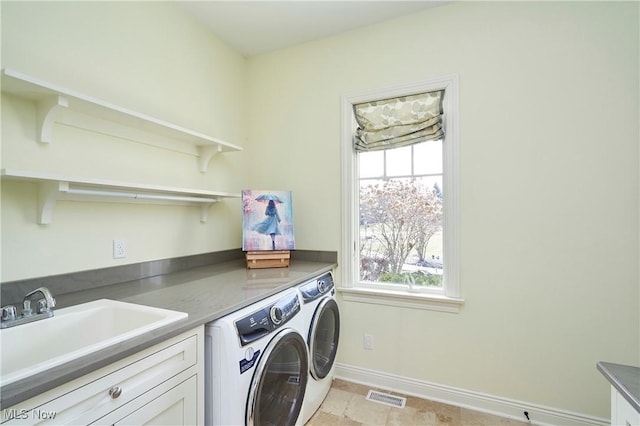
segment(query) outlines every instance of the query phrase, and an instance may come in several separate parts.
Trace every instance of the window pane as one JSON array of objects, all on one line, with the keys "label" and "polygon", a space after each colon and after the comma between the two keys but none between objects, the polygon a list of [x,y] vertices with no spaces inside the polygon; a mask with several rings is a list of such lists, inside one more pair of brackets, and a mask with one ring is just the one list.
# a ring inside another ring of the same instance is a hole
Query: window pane
[{"label": "window pane", "polygon": [[442,173],[442,140],[438,141],[431,141],[418,144],[414,146],[414,170],[416,174],[438,174]]},{"label": "window pane", "polygon": [[359,172],[361,178],[382,177],[384,173],[384,151],[375,151],[373,152],[366,152],[358,154],[359,162]]},{"label": "window pane", "polygon": [[419,181],[423,188],[427,189],[431,189],[435,191],[437,195],[441,198],[443,197],[442,184],[442,175],[438,175],[434,176],[427,176],[415,179]]},{"label": "window pane", "polygon": [[387,176],[406,176],[411,175],[412,171],[411,164],[411,146],[392,149],[386,151],[386,164]]},{"label": "window pane", "polygon": [[360,279],[383,284],[401,283],[419,287],[442,287],[442,205],[441,176],[432,176],[415,179],[360,180]]}]

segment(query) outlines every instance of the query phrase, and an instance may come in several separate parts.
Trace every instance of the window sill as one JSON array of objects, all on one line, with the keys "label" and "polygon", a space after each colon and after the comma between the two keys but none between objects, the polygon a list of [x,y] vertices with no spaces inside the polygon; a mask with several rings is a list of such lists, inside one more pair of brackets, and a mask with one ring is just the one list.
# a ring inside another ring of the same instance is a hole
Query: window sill
[{"label": "window sill", "polygon": [[403,307],[415,309],[429,310],[453,313],[459,313],[461,307],[464,303],[464,299],[450,297],[438,295],[419,293],[410,293],[402,291],[394,291],[390,290],[363,288],[338,288],[338,293],[340,293],[343,300],[355,302],[386,305],[397,307]]}]

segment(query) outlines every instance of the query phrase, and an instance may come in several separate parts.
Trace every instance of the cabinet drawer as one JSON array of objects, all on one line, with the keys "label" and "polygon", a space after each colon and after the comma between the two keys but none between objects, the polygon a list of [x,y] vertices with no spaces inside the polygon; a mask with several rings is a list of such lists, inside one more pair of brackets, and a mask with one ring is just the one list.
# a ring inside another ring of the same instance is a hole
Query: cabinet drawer
[{"label": "cabinet drawer", "polygon": [[94,425],[170,425],[174,426],[185,425],[197,425],[197,376],[193,375],[182,382],[176,377],[148,392],[125,407],[118,409],[97,421]]},{"label": "cabinet drawer", "polygon": [[74,389],[70,389],[64,385],[60,387],[60,396],[35,406],[26,401],[23,407],[17,406],[3,410],[3,419],[10,419],[3,424],[12,425],[38,424],[44,422],[48,425],[53,424],[87,424],[126,404],[147,391],[197,363],[197,336],[193,335],[164,348],[160,349],[119,368],[112,372],[106,370],[105,375]]}]

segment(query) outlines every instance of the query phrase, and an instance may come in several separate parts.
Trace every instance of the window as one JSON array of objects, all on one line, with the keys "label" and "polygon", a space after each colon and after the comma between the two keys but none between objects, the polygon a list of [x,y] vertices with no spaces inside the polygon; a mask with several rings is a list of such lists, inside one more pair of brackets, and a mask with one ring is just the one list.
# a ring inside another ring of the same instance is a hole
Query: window
[{"label": "window", "polygon": [[[343,232],[344,238],[341,258],[342,288],[344,299],[396,305],[401,304],[432,309],[457,312],[461,303],[458,279],[457,134],[457,76],[450,76],[407,86],[343,97]],[[441,91],[442,127],[444,135],[435,133],[430,139],[405,142],[401,137],[395,147],[379,146],[370,151],[354,148],[354,134],[361,133],[364,119],[360,114],[357,122],[353,106],[371,102],[428,93]]]}]

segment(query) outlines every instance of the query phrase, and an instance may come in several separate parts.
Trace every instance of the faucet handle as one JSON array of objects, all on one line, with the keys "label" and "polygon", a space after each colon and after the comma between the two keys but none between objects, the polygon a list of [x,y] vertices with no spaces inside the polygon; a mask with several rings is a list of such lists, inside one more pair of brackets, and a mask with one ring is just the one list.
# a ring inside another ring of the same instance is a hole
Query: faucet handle
[{"label": "faucet handle", "polygon": [[[37,302],[37,307],[36,311],[38,314],[47,313],[51,311],[51,306],[49,306],[46,299],[39,299]],[[53,306],[55,306],[55,302],[54,301]]]},{"label": "faucet handle", "polygon": [[26,298],[23,302],[22,316],[28,316],[32,315],[31,302],[31,300],[27,299]]},{"label": "faucet handle", "polygon": [[17,313],[15,306],[11,305],[7,305],[9,306],[2,307],[1,310],[1,320],[4,321],[12,321],[16,319]]}]

